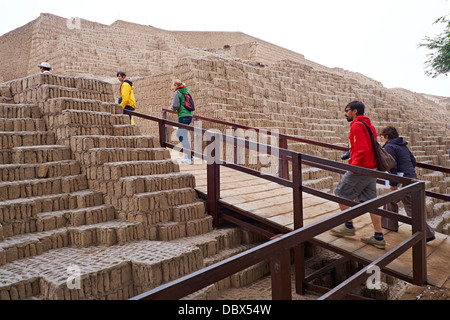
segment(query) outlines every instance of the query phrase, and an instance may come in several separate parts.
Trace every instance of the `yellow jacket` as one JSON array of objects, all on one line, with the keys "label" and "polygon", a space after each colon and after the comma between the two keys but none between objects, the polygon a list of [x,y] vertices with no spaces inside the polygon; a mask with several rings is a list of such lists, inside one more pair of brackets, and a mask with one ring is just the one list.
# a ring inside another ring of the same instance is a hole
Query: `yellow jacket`
[{"label": "yellow jacket", "polygon": [[121,97],[122,99],[121,104],[124,109],[126,106],[130,106],[135,109],[136,107],[136,102],[133,90],[134,88],[131,82],[127,80],[125,80],[122,84],[120,90]]}]

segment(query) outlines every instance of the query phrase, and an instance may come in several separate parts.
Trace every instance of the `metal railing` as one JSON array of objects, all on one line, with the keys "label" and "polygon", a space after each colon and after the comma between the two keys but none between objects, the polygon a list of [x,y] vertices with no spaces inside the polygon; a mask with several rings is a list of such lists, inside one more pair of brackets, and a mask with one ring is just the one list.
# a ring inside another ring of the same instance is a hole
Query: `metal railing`
[{"label": "metal railing", "polygon": [[[291,248],[294,253],[295,279],[296,293],[304,294],[306,288],[303,244],[320,234],[361,215],[370,212],[412,225],[412,235],[394,248],[337,287],[325,294],[321,299],[338,299],[344,297],[355,286],[369,277],[367,270],[374,265],[382,269],[397,257],[412,247],[413,278],[404,277],[415,284],[422,285],[426,282],[425,227],[425,186],[424,182],[414,180],[321,158],[217,133],[213,133],[200,129],[202,135],[208,134],[212,144],[222,141],[240,147],[253,150],[264,150],[269,154],[276,154],[292,163],[292,180],[270,175],[233,163],[219,160],[214,151],[208,155],[191,150],[192,155],[207,160],[207,195],[208,211],[213,217],[215,227],[221,226],[220,195],[220,170],[221,166],[263,178],[292,188],[293,194],[294,231],[288,233],[266,243],[194,273],[137,296],[132,300],[161,299],[178,299],[216,282],[250,266],[267,259],[271,259],[272,295],[273,299],[291,299]],[[361,204],[302,185],[302,163],[327,169],[350,171],[401,183],[406,187]],[[333,216],[307,226],[303,226],[303,192],[347,205],[352,207]],[[174,145],[166,141],[167,126],[194,131],[194,127],[164,119],[125,110],[127,114],[157,122],[159,127],[160,146],[174,148]],[[402,198],[407,194],[411,194],[413,201],[412,218],[380,209],[385,204]]]},{"label": "metal railing", "polygon": [[[266,134],[272,136],[276,136],[278,139],[278,144],[279,148],[288,149],[289,141],[298,142],[326,148],[344,152],[348,151],[348,147],[344,147],[327,143],[317,141],[284,134],[271,132],[270,130],[265,130],[258,128],[243,125],[221,120],[214,119],[196,115],[194,115],[194,123],[198,120],[209,122],[230,127],[233,131],[233,136],[236,136],[236,132],[238,129],[254,131],[258,133],[262,131]],[[285,155],[280,155],[279,168],[279,176],[289,180],[289,171],[288,160]],[[422,162],[417,162],[415,166],[425,169],[450,174],[450,168]],[[426,190],[426,196],[445,201],[450,201],[450,195],[442,194]],[[342,174],[346,172],[343,170],[331,167],[322,167],[316,164],[315,167],[322,168],[332,172]],[[162,113],[163,119],[167,119],[167,114],[176,114],[176,112],[172,110],[163,108]],[[378,179],[376,183],[385,184],[386,181]]]}]

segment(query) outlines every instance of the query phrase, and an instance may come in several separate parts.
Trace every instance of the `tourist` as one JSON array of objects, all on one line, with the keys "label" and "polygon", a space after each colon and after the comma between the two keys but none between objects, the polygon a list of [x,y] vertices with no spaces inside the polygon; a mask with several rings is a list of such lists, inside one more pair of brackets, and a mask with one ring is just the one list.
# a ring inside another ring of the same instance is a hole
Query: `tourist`
[{"label": "tourist", "polygon": [[[389,172],[390,174],[399,175],[407,178],[418,179],[415,170],[416,160],[407,145],[408,143],[400,136],[396,128],[389,125],[382,130],[381,135],[383,142],[385,142],[384,149],[396,159],[396,164]],[[382,227],[392,231],[398,231],[398,221],[383,217],[382,218]],[[402,198],[401,200],[408,216],[412,217],[412,204],[411,193]],[[399,211],[398,203],[400,200],[389,203],[384,206],[384,209],[396,213]],[[427,242],[431,241],[435,239],[435,232],[427,223],[426,228],[427,231],[426,236]],[[393,191],[398,189],[398,183],[393,181],[389,181],[390,189]]]},{"label": "tourist", "polygon": [[[135,111],[136,109],[136,103],[134,93],[134,89],[133,85],[131,81],[126,79],[126,75],[123,71],[119,71],[116,76],[117,76],[119,81],[122,83],[120,89],[120,93],[119,104],[121,104],[124,110]],[[129,115],[131,123],[131,124],[135,124],[133,116]]]},{"label": "tourist", "polygon": [[[350,155],[349,164],[370,169],[377,169],[377,161],[374,154],[370,135],[365,125],[359,121],[363,121],[370,128],[375,138],[377,134],[375,127],[371,124],[371,120],[368,117],[364,116],[365,106],[362,102],[354,101],[345,106],[345,116],[350,123]],[[344,174],[334,192],[338,196],[350,200],[362,202],[368,201],[377,197],[376,184],[376,179],[377,178],[349,171]],[[381,223],[381,216],[370,213],[375,232],[374,236],[367,238],[361,238],[361,241],[380,249],[385,249],[386,243],[384,239]],[[332,230],[332,233],[337,236],[355,236],[356,230],[352,221],[348,221],[344,224]],[[349,207],[339,203],[339,206],[342,211]]]},{"label": "tourist", "polygon": [[[185,84],[178,79],[175,79],[172,84],[172,89],[174,92],[172,106],[172,110],[176,111],[178,116],[178,122],[182,124],[190,125],[192,121],[193,117],[193,112],[188,110],[184,107],[185,103],[185,98],[184,94],[190,94]],[[183,147],[183,151],[185,154],[181,162],[188,164],[193,164],[193,159],[190,153],[191,148],[188,136],[187,130],[180,128],[177,133],[177,136]]]},{"label": "tourist", "polygon": [[40,72],[44,74],[51,74],[51,71],[52,69],[50,64],[46,62],[43,62],[37,66],[40,68]]}]

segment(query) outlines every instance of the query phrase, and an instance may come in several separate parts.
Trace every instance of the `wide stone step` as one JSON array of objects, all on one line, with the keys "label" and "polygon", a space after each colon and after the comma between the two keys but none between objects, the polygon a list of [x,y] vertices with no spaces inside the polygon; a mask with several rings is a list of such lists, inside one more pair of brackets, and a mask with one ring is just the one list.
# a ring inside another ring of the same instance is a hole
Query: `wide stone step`
[{"label": "wide stone step", "polygon": [[15,94],[14,95],[14,102],[19,104],[24,103],[33,103],[47,100],[48,99],[59,98],[63,97],[72,98],[92,100],[96,100],[114,103],[114,95],[107,93],[101,93],[97,91],[89,90],[81,90],[77,88],[73,88],[65,87],[57,85],[49,85],[45,84],[38,87],[27,88],[24,90]]},{"label": "wide stone step", "polygon": [[[139,241],[118,246],[108,247],[102,246],[86,248],[62,248],[49,251],[38,256],[21,259],[0,267],[0,300],[21,300],[34,296],[47,300],[91,300],[100,299],[119,300],[128,299],[163,284],[177,279],[200,269],[203,265],[201,253],[197,247],[183,244],[173,244],[169,242],[147,241]],[[77,269],[81,272],[80,289],[69,289],[67,285],[69,267]]]},{"label": "wide stone step", "polygon": [[44,115],[51,114],[60,113],[66,110],[78,110],[85,111],[106,112],[112,114],[123,114],[123,109],[121,105],[114,103],[107,102],[103,102],[98,100],[91,100],[71,98],[56,98],[54,99],[50,99],[42,103],[42,112]]},{"label": "wide stone step", "polygon": [[29,118],[25,119],[21,118],[8,119],[4,118],[0,118],[0,131],[5,131],[3,132],[10,131],[46,131],[46,125],[43,119],[35,119]]},{"label": "wide stone step", "polygon": [[69,193],[87,189],[87,183],[86,176],[82,175],[73,175],[75,176],[55,177],[57,178],[37,179],[8,182],[0,182],[0,201],[12,200],[21,198],[36,197],[46,195],[64,193]]},{"label": "wide stone step", "polygon": [[55,131],[57,139],[57,143],[65,144],[69,145],[70,143],[71,137],[76,136],[96,135],[109,136],[117,136],[121,137],[130,136],[134,136],[140,134],[139,127],[134,125],[129,124],[108,126],[100,125],[92,125],[88,122],[85,124],[72,124],[68,122],[63,125],[59,127],[52,129]]},{"label": "wide stone step", "polygon": [[302,169],[302,179],[303,181],[308,180],[314,180],[328,177],[329,175],[330,177],[330,172],[325,170],[313,167],[309,167],[305,166]]},{"label": "wide stone step", "polygon": [[204,259],[215,256],[221,251],[237,247],[241,245],[244,241],[244,234],[249,232],[239,228],[233,227],[234,228],[228,227],[230,228],[223,228],[215,230],[214,231],[187,238],[177,239],[171,241],[171,243],[177,244],[184,245],[188,244],[193,246],[197,246],[201,251]]},{"label": "wide stone step", "polygon": [[137,176],[124,177],[115,182],[88,181],[90,188],[102,191],[104,195],[105,202],[113,204],[117,208],[119,212],[123,212],[127,213],[129,210],[130,202],[134,201],[132,198],[137,194],[167,190],[189,188],[195,188],[195,177],[189,173],[175,172],[177,173],[171,173],[159,175]]},{"label": "wide stone step", "polygon": [[[76,191],[78,192],[60,194],[48,195],[37,197],[33,197],[22,199],[17,199],[0,202],[0,224],[10,223],[16,221],[21,221],[33,219],[36,219],[39,213],[90,207],[95,207],[103,204],[103,196],[100,192],[91,190]],[[31,230],[31,226],[27,228]]]},{"label": "wide stone step", "polygon": [[110,205],[100,205],[100,206],[84,208],[63,210],[50,212],[39,213],[38,218],[36,222],[37,232],[49,231],[55,229],[66,227],[77,227],[87,225],[91,225],[108,221],[115,219],[115,208]]},{"label": "wide stone step", "polygon": [[332,189],[334,184],[334,179],[330,176],[322,178],[317,179],[303,181],[303,185],[319,190],[330,189]]},{"label": "wide stone step", "polygon": [[185,222],[171,222],[159,224],[157,227],[157,240],[162,241],[168,241],[180,238],[190,237],[209,232],[213,230],[212,224],[213,220],[212,216],[206,216],[205,218],[187,221]]},{"label": "wide stone step", "polygon": [[171,159],[166,160],[150,161],[128,161],[104,163],[103,165],[96,167],[91,167],[86,169],[86,175],[89,180],[109,180],[116,181],[123,177],[132,176],[159,174],[166,174],[175,172],[179,172],[179,164],[175,161]]},{"label": "wide stone step", "polygon": [[78,78],[49,74],[37,74],[17,80],[10,82],[10,90],[13,96],[21,93],[25,91],[30,90],[47,85],[76,89],[86,92],[95,92],[104,94],[113,95],[112,88],[109,83],[94,79],[82,78]]},{"label": "wide stone step", "polygon": [[46,212],[38,213],[35,215],[24,217],[21,219],[10,220],[2,223],[3,234],[5,239],[19,235],[36,232],[44,232],[66,227],[86,225],[94,224],[115,219],[115,209],[110,205],[99,205],[101,206],[73,209],[69,209],[58,211]]},{"label": "wide stone step", "polygon": [[157,137],[153,136],[146,136],[142,135],[138,136],[116,136],[94,135],[89,135],[85,136],[71,136],[70,141],[71,150],[75,153],[84,152],[90,149],[95,148],[160,148],[161,146]]},{"label": "wide stone step", "polygon": [[12,154],[12,159],[13,163],[22,164],[31,164],[51,162],[58,161],[67,160],[71,160],[71,152],[70,148],[62,145],[39,145],[37,146],[16,147],[11,150]]},{"label": "wide stone step", "polygon": [[128,115],[120,114],[113,114],[106,112],[87,111],[79,110],[64,110],[60,113],[49,115],[46,117],[48,121],[49,128],[56,128],[66,126],[64,125],[68,124],[72,126],[80,125],[78,126],[103,127],[106,129],[111,129],[114,125],[119,125],[130,124]]},{"label": "wide stone step", "polygon": [[111,220],[94,224],[71,227],[62,227],[46,231],[22,234],[9,237],[0,242],[0,266],[26,257],[35,256],[51,250],[67,247],[85,247],[101,245],[105,245],[109,246],[116,245],[121,245],[135,241],[144,240],[144,228],[142,224],[137,222],[118,220]]},{"label": "wide stone step", "polygon": [[0,182],[5,181],[16,181],[43,178],[51,178],[60,176],[75,175],[80,174],[80,166],[78,161],[72,160],[61,160],[63,161],[48,162],[32,164],[8,164],[0,165]]},{"label": "wide stone step", "polygon": [[133,196],[136,194],[174,189],[187,188],[195,188],[195,176],[190,173],[184,172],[177,172],[173,173],[135,176],[131,176],[120,178],[114,185],[114,194],[121,194],[125,196]]},{"label": "wide stone step", "polygon": [[[204,218],[206,215],[206,208],[204,202],[200,201],[197,201],[192,203],[183,205],[170,207],[165,209],[146,212],[134,212],[132,211],[119,213],[119,218],[129,221],[138,221],[142,223],[147,231],[148,229],[162,223],[181,222],[185,222]],[[155,239],[150,236],[149,235],[148,239]]]},{"label": "wide stone step", "polygon": [[99,165],[110,162],[129,161],[135,161],[158,160],[170,159],[170,153],[168,149],[162,148],[97,148],[93,148],[79,156],[79,160],[81,161],[84,166]]},{"label": "wide stone step", "polygon": [[131,198],[128,204],[129,211],[149,212],[154,211],[164,210],[169,208],[175,206],[191,203],[197,200],[197,196],[196,191],[192,188],[182,188],[184,189],[179,189],[163,191],[145,193],[137,194]]},{"label": "wide stone step", "polygon": [[141,222],[118,220],[114,220],[92,225],[85,225],[77,227],[72,227],[68,228],[70,236],[70,245],[78,247],[84,247],[100,245],[106,245],[110,246],[115,245],[121,245],[129,242],[143,240],[145,235],[144,228]]},{"label": "wide stone step", "polygon": [[10,149],[16,147],[30,146],[47,145],[55,145],[55,136],[53,132],[41,131],[28,132],[26,131],[18,131],[14,132],[6,131],[2,131],[0,134],[0,149]]},{"label": "wide stone step", "polygon": [[[46,232],[36,233],[28,233],[10,237],[0,242],[0,266],[3,266],[14,261],[29,257],[40,255],[50,250],[59,248],[68,247],[70,238],[67,229],[59,229]],[[5,281],[9,279],[1,279]]]},{"label": "wide stone step", "polygon": [[6,118],[10,119],[17,118],[33,118],[35,119],[40,118],[40,113],[38,105],[22,104],[6,104],[0,103],[0,118]]}]

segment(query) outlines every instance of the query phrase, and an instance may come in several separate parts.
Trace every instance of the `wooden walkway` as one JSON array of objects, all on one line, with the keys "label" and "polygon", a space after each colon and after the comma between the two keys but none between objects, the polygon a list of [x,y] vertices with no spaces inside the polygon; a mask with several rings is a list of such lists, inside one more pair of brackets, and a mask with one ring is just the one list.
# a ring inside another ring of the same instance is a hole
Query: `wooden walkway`
[{"label": "wooden walkway", "polygon": [[[275,183],[227,168],[221,166],[221,201],[252,214],[269,220],[282,226],[293,229],[293,200],[292,189]],[[411,225],[401,224],[398,232],[391,232],[385,229],[385,237],[387,244],[386,250],[380,250],[361,242],[359,238],[373,235],[373,229],[369,214],[366,214],[354,220],[354,224],[357,230],[356,237],[341,238],[334,236],[328,231],[316,237],[315,239],[329,246],[346,252],[357,258],[367,261],[375,260],[394,247],[411,235]],[[450,237],[436,232],[436,240],[427,244],[427,270],[428,274],[427,281],[430,285],[450,288]],[[338,204],[327,200],[304,193],[303,198],[303,210],[305,226],[340,212]],[[206,164],[198,164],[190,165],[180,164],[180,170],[194,174],[196,178],[196,190],[201,193],[206,194]],[[386,267],[395,272],[412,277],[412,250],[410,249]],[[181,160],[179,153],[172,150],[172,159]]]}]

